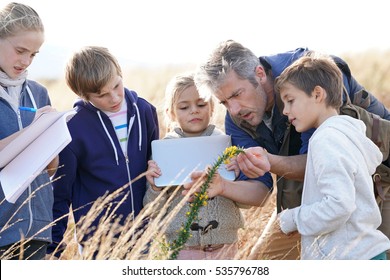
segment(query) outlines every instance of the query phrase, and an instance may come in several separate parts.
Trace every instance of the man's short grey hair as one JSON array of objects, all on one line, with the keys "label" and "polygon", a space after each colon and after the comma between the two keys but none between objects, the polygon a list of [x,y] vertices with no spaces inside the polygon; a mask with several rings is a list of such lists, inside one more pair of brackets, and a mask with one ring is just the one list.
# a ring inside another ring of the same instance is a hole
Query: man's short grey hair
[{"label": "man's short grey hair", "polygon": [[239,78],[249,80],[255,87],[259,86],[256,80],[255,68],[260,64],[259,59],[253,52],[239,43],[232,40],[228,40],[219,44],[215,50],[211,54],[207,61],[199,66],[196,72],[195,79],[195,83],[202,98],[208,98],[211,94],[215,94],[219,89],[221,85],[225,80],[228,73],[232,70],[236,73]]}]

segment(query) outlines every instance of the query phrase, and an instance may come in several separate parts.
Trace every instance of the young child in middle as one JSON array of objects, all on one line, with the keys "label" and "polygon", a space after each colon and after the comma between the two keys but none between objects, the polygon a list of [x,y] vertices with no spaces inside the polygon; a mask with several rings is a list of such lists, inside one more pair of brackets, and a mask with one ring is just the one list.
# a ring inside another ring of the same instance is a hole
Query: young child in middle
[{"label": "young child in middle", "polygon": [[[233,201],[222,196],[218,196],[208,202],[207,206],[201,207],[198,215],[199,219],[198,224],[193,223],[192,230],[192,236],[187,242],[184,247],[180,252],[177,259],[186,260],[215,259],[233,259],[238,250],[238,229],[244,226],[244,220],[238,205]],[[176,76],[171,80],[166,89],[165,100],[166,104],[165,109],[168,131],[164,139],[205,136],[212,136],[225,134],[222,131],[210,123],[214,108],[213,100],[206,101],[200,97],[194,83],[193,74],[190,73]],[[156,199],[162,189],[155,186],[154,179],[161,175],[161,171],[155,161],[151,160],[148,162],[147,181],[147,190],[144,199],[144,206]],[[165,235],[167,241],[172,242],[177,236],[178,232],[187,218],[186,214],[189,210],[189,202],[180,209],[175,218],[167,228]],[[178,203],[184,198],[179,190],[175,196],[167,210],[168,213],[173,210]],[[163,204],[173,192],[168,191],[162,196],[160,203]],[[170,132],[169,128],[174,128]]]}]

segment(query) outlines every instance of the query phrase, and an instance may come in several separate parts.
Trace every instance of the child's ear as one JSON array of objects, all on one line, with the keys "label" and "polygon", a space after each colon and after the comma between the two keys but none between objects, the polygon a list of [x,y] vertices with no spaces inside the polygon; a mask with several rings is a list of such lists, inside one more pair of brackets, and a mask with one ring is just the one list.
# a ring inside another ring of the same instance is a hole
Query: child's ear
[{"label": "child's ear", "polygon": [[166,114],[172,122],[176,121],[176,117],[173,111],[174,110],[170,110],[167,108],[165,112]]},{"label": "child's ear", "polygon": [[313,91],[313,93],[314,97],[317,102],[321,102],[325,100],[326,98],[326,93],[325,89],[321,88],[323,87],[317,86],[316,86]]}]

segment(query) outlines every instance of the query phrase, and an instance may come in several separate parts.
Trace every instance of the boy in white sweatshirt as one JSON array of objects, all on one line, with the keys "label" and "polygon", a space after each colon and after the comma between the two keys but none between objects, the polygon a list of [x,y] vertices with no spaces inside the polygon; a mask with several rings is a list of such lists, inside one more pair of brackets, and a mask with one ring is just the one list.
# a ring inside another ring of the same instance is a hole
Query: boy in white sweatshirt
[{"label": "boy in white sweatshirt", "polygon": [[371,176],[382,160],[382,154],[378,148],[365,134],[365,126],[363,122],[348,116],[337,115],[342,102],[343,82],[340,70],[330,57],[313,54],[302,57],[285,70],[276,81],[275,87],[279,92],[284,105],[283,114],[287,115],[291,123],[299,133],[315,127],[316,130],[310,140],[309,144],[301,206],[291,209],[286,209],[279,214],[279,221],[282,232],[289,234],[297,230],[301,235],[301,259],[386,259],[386,250],[390,249],[390,241],[384,234],[377,229],[381,222],[381,215],[374,196],[373,187]]}]

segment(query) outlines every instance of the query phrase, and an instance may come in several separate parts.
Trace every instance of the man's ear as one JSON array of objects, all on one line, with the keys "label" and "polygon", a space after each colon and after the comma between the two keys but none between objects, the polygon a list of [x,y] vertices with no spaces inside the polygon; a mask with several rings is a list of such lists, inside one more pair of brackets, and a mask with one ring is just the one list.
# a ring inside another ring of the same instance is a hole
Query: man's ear
[{"label": "man's ear", "polygon": [[263,79],[264,81],[266,77],[266,73],[264,69],[261,65],[257,65],[255,70],[256,76],[260,78],[260,83]]}]

